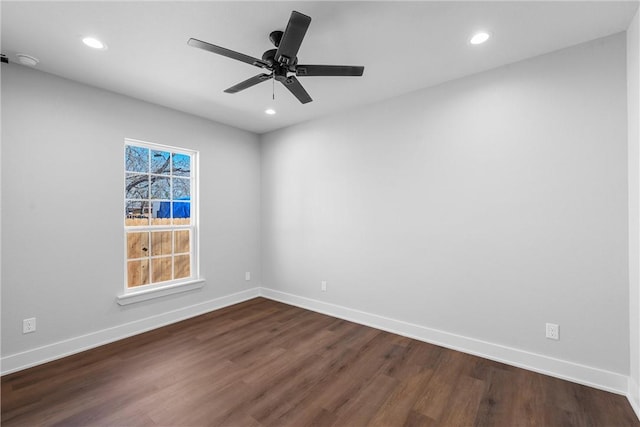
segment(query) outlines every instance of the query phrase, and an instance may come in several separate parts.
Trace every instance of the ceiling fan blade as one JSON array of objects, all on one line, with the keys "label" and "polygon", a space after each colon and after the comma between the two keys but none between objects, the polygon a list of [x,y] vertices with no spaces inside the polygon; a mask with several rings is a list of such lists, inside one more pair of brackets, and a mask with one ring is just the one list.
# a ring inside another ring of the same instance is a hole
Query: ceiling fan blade
[{"label": "ceiling fan blade", "polygon": [[250,78],[233,86],[229,88],[224,91],[226,93],[236,93],[258,84],[262,82],[271,79],[272,75],[263,73]]},{"label": "ceiling fan blade", "polygon": [[262,68],[267,68],[270,66],[268,64],[260,59],[256,58],[228,49],[205,42],[191,37],[188,41],[188,45],[208,51],[214,53],[252,65]]},{"label": "ceiling fan blade", "polygon": [[281,81],[284,86],[303,104],[305,104],[313,100],[300,83],[295,76],[291,76]]},{"label": "ceiling fan blade", "polygon": [[275,55],[276,61],[288,65],[293,64],[304,37],[311,21],[310,17],[296,11],[292,11],[289,21],[281,39]]},{"label": "ceiling fan blade", "polygon": [[362,76],[364,71],[364,66],[353,66],[331,65],[296,65],[296,75],[299,76]]}]

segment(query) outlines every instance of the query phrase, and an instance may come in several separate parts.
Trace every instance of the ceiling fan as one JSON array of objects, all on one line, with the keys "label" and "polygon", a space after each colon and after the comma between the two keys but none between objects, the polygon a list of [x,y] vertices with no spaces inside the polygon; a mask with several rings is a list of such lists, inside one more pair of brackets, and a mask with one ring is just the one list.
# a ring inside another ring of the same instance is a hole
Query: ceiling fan
[{"label": "ceiling fan", "polygon": [[310,17],[293,10],[285,31],[274,31],[270,33],[269,39],[275,45],[276,49],[267,50],[260,59],[192,38],[187,41],[189,45],[256,66],[265,69],[268,73],[259,74],[235,85],[225,90],[226,93],[236,93],[268,80],[273,79],[281,82],[303,105],[313,100],[296,77],[319,76],[363,76],[364,66],[326,65],[304,65],[298,64],[297,54],[307,30],[311,21]]}]

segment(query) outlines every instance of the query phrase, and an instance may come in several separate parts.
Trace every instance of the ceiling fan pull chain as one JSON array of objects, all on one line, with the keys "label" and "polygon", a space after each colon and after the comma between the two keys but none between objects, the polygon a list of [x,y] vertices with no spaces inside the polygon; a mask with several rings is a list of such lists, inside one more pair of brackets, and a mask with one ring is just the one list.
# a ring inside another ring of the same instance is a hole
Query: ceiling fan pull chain
[{"label": "ceiling fan pull chain", "polygon": [[272,100],[275,100],[275,78],[272,77]]}]

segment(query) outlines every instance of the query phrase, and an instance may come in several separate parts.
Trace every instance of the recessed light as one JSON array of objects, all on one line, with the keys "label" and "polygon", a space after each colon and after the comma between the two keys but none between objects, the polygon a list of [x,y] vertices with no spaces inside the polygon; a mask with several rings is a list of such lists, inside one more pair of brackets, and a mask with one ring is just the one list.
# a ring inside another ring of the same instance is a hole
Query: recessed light
[{"label": "recessed light", "polygon": [[34,67],[38,64],[39,60],[36,58],[32,56],[25,54],[21,53],[17,53],[16,56],[21,64],[32,67]]},{"label": "recessed light", "polygon": [[102,50],[106,50],[107,48],[106,44],[105,44],[99,40],[93,37],[86,37],[82,39],[82,40],[85,45],[94,49]]},{"label": "recessed light", "polygon": [[265,114],[270,115],[275,115],[276,113],[277,112],[273,109],[270,108],[265,110]]},{"label": "recessed light", "polygon": [[481,44],[485,42],[490,38],[490,34],[486,32],[478,32],[471,37],[470,42],[471,44],[476,45]]}]

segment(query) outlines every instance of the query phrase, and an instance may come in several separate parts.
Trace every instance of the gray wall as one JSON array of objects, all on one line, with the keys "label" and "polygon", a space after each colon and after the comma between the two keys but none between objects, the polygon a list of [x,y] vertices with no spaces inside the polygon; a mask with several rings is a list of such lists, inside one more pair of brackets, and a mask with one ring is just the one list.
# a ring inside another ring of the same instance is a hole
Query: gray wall
[{"label": "gray wall", "polygon": [[[2,65],[2,356],[8,355],[178,309],[246,289],[260,283],[259,230],[259,189],[260,152],[256,135],[19,66]],[[124,268],[123,263],[123,146],[125,137],[200,150],[200,238],[201,272],[207,283],[201,290],[123,307],[117,305],[115,297],[123,291]],[[22,335],[22,318],[37,317],[37,333]],[[253,281],[245,282],[244,271],[252,271]]]},{"label": "gray wall", "polygon": [[640,418],[640,10],[635,16],[627,32],[627,65],[628,101],[628,129],[629,195],[629,276],[630,287],[629,295],[630,317],[630,397]]},{"label": "gray wall", "polygon": [[[265,135],[262,144],[262,241],[263,287],[306,297],[623,374],[629,373],[626,86],[625,34],[619,34],[392,99],[348,114],[303,124]],[[560,323],[560,342],[544,339],[544,322]],[[327,280],[328,292],[320,292],[320,280]]]}]

